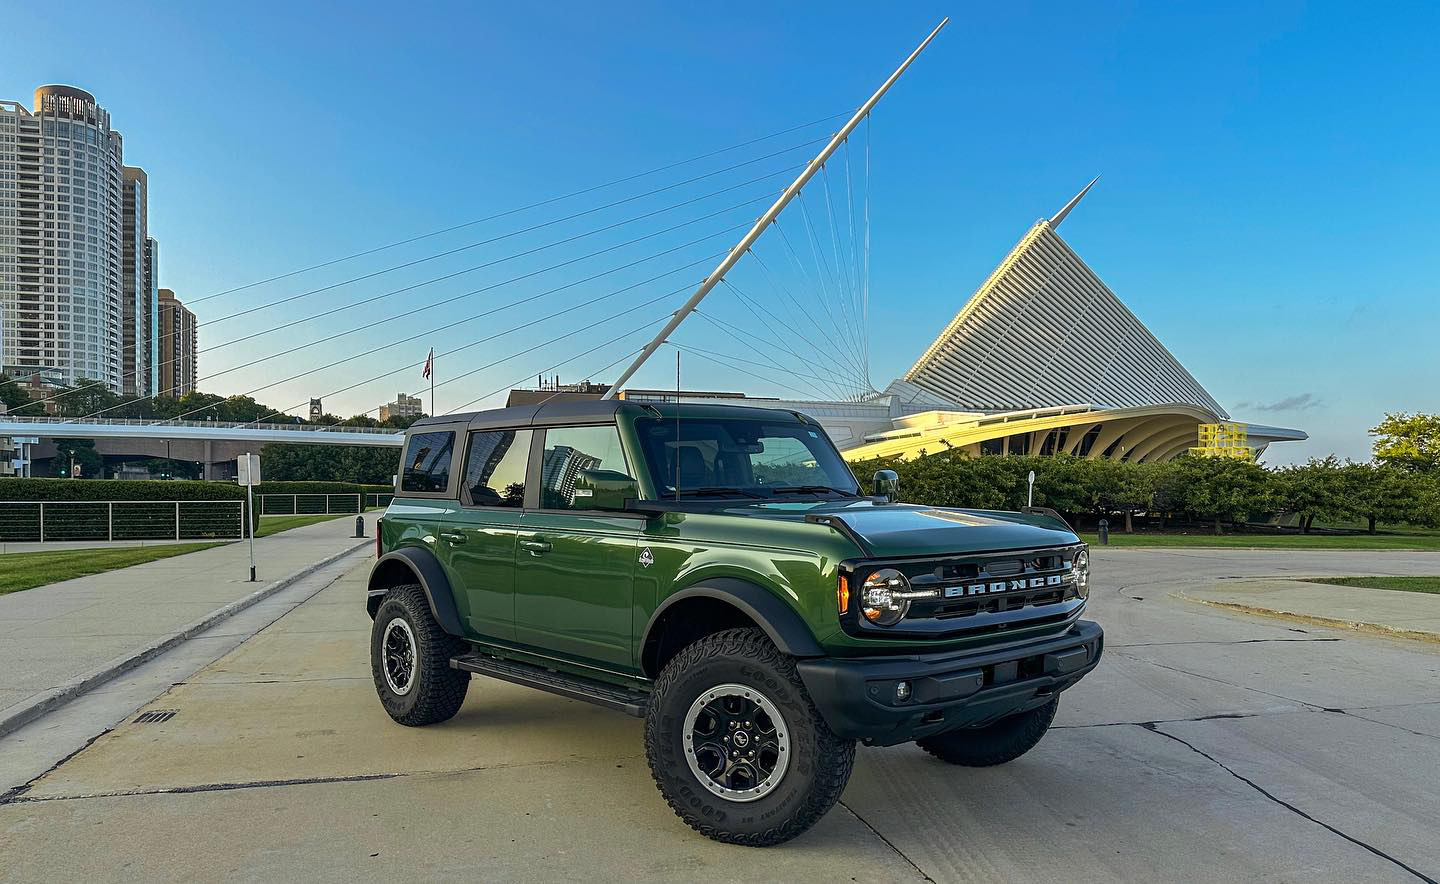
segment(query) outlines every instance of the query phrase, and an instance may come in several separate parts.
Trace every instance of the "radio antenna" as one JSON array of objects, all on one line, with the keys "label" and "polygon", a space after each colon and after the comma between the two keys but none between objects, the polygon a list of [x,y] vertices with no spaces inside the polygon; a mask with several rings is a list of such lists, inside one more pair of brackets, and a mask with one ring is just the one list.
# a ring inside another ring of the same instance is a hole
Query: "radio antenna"
[{"label": "radio antenna", "polygon": [[680,439],[680,431],[681,371],[681,352],[678,346],[675,350],[676,362],[676,410],[675,467],[676,471],[675,482],[675,497],[678,504],[681,498],[680,483],[681,470],[680,463],[681,452]]}]

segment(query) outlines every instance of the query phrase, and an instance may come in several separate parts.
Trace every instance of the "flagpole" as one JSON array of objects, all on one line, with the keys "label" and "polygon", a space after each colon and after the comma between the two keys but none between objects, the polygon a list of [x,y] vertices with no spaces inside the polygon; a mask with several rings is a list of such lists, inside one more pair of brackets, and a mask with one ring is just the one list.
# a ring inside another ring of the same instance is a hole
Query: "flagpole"
[{"label": "flagpole", "polygon": [[434,389],[435,383],[434,379],[433,348],[431,350],[429,369],[430,391],[431,407],[430,416],[435,417],[435,410]]}]

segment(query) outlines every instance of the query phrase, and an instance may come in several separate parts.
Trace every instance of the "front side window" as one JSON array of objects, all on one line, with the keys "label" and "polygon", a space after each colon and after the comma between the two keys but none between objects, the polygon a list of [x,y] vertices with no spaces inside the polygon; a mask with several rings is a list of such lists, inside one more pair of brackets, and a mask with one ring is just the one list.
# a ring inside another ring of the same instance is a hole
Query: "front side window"
[{"label": "front side window", "polygon": [[405,456],[402,463],[401,492],[444,493],[448,488],[454,436],[453,432],[434,432],[430,433],[418,433],[411,436],[407,443]]},{"label": "front side window", "polygon": [[608,426],[553,428],[546,431],[545,444],[540,467],[540,504],[543,509],[596,510],[596,493],[632,480],[616,426]]},{"label": "front side window", "polygon": [[498,430],[472,433],[470,437],[463,488],[468,506],[520,508],[524,504],[525,484],[532,430]]},{"label": "front side window", "polygon": [[667,498],[694,496],[770,497],[795,494],[855,496],[860,486],[832,443],[819,428],[807,423],[748,419],[694,419],[648,418],[635,421],[655,487]]}]

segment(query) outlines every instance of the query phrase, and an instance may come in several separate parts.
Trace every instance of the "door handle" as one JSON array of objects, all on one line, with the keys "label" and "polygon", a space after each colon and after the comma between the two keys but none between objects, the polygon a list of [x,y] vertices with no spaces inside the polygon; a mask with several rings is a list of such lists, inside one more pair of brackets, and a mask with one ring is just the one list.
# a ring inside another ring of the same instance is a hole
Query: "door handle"
[{"label": "door handle", "polygon": [[466,537],[463,533],[443,532],[438,536],[443,540],[453,544],[462,544],[466,542]]},{"label": "door handle", "polygon": [[551,551],[552,547],[550,542],[541,538],[520,540],[520,546],[529,551],[533,555],[538,556]]}]

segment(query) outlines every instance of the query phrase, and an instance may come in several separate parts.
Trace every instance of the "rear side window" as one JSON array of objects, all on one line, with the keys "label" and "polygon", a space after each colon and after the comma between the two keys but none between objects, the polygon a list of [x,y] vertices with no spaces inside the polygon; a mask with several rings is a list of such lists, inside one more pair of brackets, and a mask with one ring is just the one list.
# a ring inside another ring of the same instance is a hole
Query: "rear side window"
[{"label": "rear side window", "polygon": [[631,478],[616,426],[608,425],[548,429],[546,433],[540,472],[540,507],[547,509],[589,510],[594,508],[593,490],[587,486],[593,486],[597,480],[620,481]]},{"label": "rear side window", "polygon": [[524,501],[526,473],[532,434],[530,430],[499,430],[471,433],[469,441],[464,485],[465,501],[468,505],[482,507],[522,507]]},{"label": "rear side window", "polygon": [[454,432],[415,433],[408,440],[404,459],[402,463],[401,492],[442,493],[448,489],[454,438]]}]

